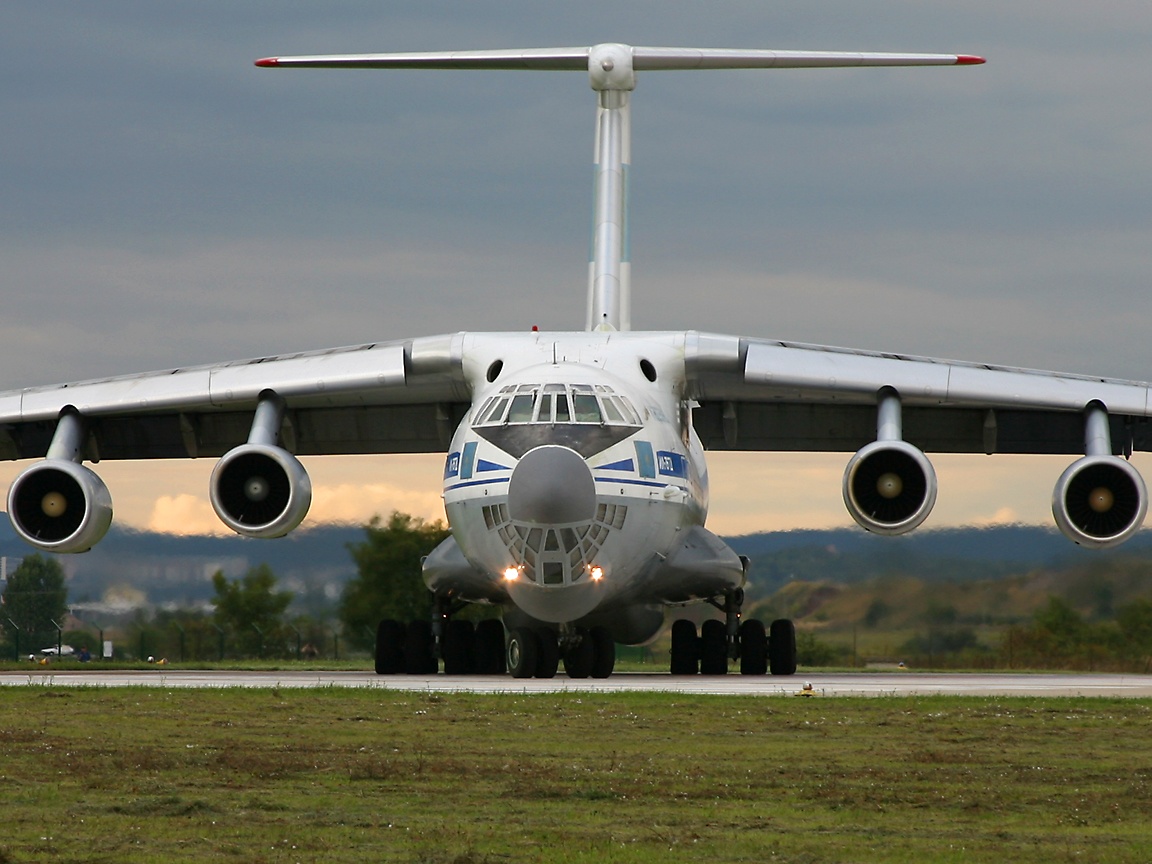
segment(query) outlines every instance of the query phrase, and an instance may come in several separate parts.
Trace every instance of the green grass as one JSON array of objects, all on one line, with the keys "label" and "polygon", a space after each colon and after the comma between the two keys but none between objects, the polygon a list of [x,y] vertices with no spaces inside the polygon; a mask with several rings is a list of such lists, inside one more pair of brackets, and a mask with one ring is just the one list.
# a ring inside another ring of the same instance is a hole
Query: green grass
[{"label": "green grass", "polygon": [[1067,699],[699,697],[671,694],[441,695],[361,689],[186,690],[31,687],[0,687],[0,862],[413,862],[475,864],[479,862],[850,861],[906,862],[1033,861],[1143,862],[1152,858],[1152,701]]}]

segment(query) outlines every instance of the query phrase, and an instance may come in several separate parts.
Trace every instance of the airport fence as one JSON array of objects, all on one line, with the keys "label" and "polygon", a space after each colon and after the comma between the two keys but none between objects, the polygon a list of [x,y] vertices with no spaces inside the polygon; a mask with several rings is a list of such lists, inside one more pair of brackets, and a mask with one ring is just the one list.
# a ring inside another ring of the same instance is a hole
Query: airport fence
[{"label": "airport fence", "polygon": [[193,621],[155,623],[142,621],[104,626],[87,622],[65,629],[27,631],[5,621],[0,622],[0,658],[11,661],[51,662],[57,656],[86,661],[113,660],[151,662],[213,662],[256,659],[277,660],[347,659],[355,654],[338,628],[312,622],[286,622],[272,627],[239,629],[220,627],[207,618]]}]

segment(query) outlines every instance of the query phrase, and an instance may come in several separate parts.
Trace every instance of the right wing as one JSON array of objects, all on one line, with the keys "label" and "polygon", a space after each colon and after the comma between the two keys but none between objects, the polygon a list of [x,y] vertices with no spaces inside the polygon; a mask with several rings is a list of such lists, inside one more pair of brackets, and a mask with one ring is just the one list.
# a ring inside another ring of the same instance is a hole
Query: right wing
[{"label": "right wing", "polygon": [[260,393],[269,389],[290,402],[280,430],[288,450],[301,455],[445,452],[455,427],[470,406],[470,392],[461,367],[462,333],[403,341],[369,344],[65,384],[30,388],[0,393],[0,459],[26,459],[46,456],[62,410],[73,409],[84,419],[85,435],[80,456],[88,461],[219,456],[247,440]]},{"label": "right wing", "polygon": [[248,537],[279,537],[300,525],[311,503],[311,482],[295,455],[445,452],[456,426],[470,408],[470,388],[462,369],[464,333],[399,342],[378,343],[0,393],[0,459],[43,458],[24,470],[9,487],[8,514],[18,535],[35,547],[50,552],[83,552],[103,537],[112,520],[112,500],[105,483],[82,462],[110,459],[147,459],[207,456],[219,457],[210,482],[210,502],[225,525]]}]

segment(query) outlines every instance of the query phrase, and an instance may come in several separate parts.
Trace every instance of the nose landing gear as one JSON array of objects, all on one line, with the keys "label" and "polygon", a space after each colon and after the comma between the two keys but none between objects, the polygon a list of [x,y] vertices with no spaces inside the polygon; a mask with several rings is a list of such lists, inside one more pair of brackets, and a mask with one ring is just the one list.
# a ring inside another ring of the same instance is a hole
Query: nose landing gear
[{"label": "nose landing gear", "polygon": [[562,625],[559,632],[546,628],[514,628],[509,635],[507,645],[507,664],[509,672],[516,678],[553,678],[562,658],[566,674],[572,678],[608,678],[613,671],[615,660],[615,643],[609,631],[605,627],[577,628]]}]

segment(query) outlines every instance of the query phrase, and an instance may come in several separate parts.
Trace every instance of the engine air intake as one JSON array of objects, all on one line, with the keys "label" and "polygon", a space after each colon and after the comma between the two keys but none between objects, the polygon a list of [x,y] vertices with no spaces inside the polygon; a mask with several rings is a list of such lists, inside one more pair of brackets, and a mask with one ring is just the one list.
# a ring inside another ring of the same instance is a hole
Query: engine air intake
[{"label": "engine air intake", "polygon": [[22,472],[9,489],[8,508],[13,526],[22,539],[39,549],[50,552],[71,553],[86,551],[104,537],[112,521],[112,506],[110,494],[105,484],[93,471],[75,462],[62,459],[45,459]]},{"label": "engine air intake", "polygon": [[212,474],[210,492],[211,502],[221,520],[236,532],[249,537],[272,538],[283,536],[298,526],[307,513],[311,500],[311,486],[306,471],[296,458],[280,447],[265,445],[246,444],[233,449],[220,460]]},{"label": "engine air intake", "polygon": [[1053,515],[1062,533],[1078,544],[1092,548],[1107,548],[1123,542],[1141,527],[1147,510],[1147,494],[1145,484],[1139,473],[1127,462],[1115,456],[1085,456],[1072,465],[1060,476],[1053,493]]},{"label": "engine air intake", "polygon": [[843,484],[844,501],[855,521],[867,530],[880,534],[897,535],[913,530],[927,518],[935,502],[937,491],[935,472],[931,464],[919,449],[903,441],[877,441],[862,448],[850,461],[845,472]]}]

